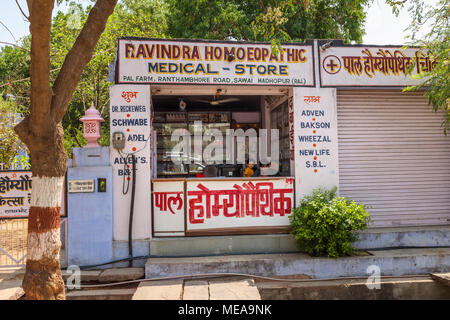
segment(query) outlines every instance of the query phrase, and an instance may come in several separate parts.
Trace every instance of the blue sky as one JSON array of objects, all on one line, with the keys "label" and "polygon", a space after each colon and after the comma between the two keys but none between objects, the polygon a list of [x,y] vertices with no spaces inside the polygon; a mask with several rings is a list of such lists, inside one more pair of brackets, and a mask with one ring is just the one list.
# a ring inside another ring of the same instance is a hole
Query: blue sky
[{"label": "blue sky", "polygon": [[[363,44],[396,45],[406,44],[404,37],[408,32],[403,31],[408,27],[410,19],[406,9],[402,10],[397,18],[394,16],[390,7],[385,4],[385,0],[374,0],[372,5],[368,11],[368,16],[366,22],[366,34],[363,39]],[[28,24],[20,12],[14,0],[1,0],[0,21],[4,23],[12,32],[15,38],[18,39],[29,33]],[[14,39],[4,27],[0,25],[0,41],[11,42],[15,43]],[[24,10],[27,10],[26,0],[18,0]],[[65,4],[57,8],[54,12],[55,14],[58,8],[63,10],[67,8]],[[433,3],[437,0],[427,0],[427,2]],[[89,3],[89,0],[82,0],[83,3]]]}]

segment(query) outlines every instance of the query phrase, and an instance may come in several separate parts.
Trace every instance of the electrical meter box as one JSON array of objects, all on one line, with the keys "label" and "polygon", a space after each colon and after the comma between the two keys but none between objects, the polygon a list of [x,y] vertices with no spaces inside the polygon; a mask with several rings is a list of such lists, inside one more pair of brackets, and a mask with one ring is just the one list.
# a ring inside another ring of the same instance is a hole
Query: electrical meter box
[{"label": "electrical meter box", "polygon": [[120,132],[114,132],[112,136],[112,144],[114,149],[122,150],[125,146],[125,137],[124,133]]}]

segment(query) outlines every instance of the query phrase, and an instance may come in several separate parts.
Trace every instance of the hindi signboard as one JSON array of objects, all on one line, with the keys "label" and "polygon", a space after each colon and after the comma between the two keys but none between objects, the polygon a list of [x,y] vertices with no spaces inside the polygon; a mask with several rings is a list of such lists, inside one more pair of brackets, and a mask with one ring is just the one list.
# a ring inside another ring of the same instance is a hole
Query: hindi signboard
[{"label": "hindi signboard", "polygon": [[[359,87],[372,86],[378,86],[401,87],[420,84],[421,80],[413,78],[414,75],[423,74],[433,69],[436,63],[429,58],[426,53],[418,48],[387,47],[373,46],[334,46],[323,50],[319,49],[319,58],[320,82],[322,87],[361,86]],[[413,70],[408,69],[413,66],[413,62],[415,63]]]},{"label": "hindi signboard", "polygon": [[149,238],[151,231],[151,200],[150,196],[151,188],[151,166],[150,151],[151,113],[150,85],[112,85],[110,89],[110,126],[111,142],[115,133],[123,134],[124,140],[124,147],[120,151],[115,148],[110,148],[110,162],[113,168],[113,178],[114,226],[114,240],[128,240],[128,223],[131,199],[132,153],[135,157],[136,179],[136,190],[134,211],[135,219],[141,223],[135,225],[133,229],[134,237],[140,239]]},{"label": "hindi signboard", "polygon": [[[0,173],[0,218],[23,218],[28,216],[31,198],[32,180],[32,171],[4,171]],[[61,216],[65,216],[65,192],[63,192],[61,206]]]},{"label": "hindi signboard", "polygon": [[296,200],[298,205],[304,196],[311,193],[313,189],[320,187],[326,188],[339,187],[338,160],[337,114],[336,97],[336,89],[330,88],[308,88],[306,89],[294,89],[294,143],[295,159],[296,185]]},{"label": "hindi signboard", "polygon": [[186,235],[242,234],[273,233],[287,232],[290,223],[289,216],[294,205],[294,178],[243,179],[188,180],[186,184]]},{"label": "hindi signboard", "polygon": [[160,39],[118,39],[118,48],[117,83],[180,84],[193,84],[206,85],[210,84],[233,85],[315,86],[313,67],[313,45],[299,44],[283,44],[279,53],[272,52],[271,44],[233,41],[225,42],[214,42],[175,41]]}]

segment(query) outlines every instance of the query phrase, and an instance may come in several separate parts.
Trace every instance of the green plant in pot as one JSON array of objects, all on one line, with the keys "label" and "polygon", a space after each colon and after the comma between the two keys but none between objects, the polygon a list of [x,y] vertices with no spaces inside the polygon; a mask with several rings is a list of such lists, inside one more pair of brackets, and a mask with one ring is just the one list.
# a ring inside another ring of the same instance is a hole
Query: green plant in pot
[{"label": "green plant in pot", "polygon": [[348,256],[354,254],[356,250],[352,245],[358,238],[356,231],[367,229],[370,222],[370,217],[365,205],[337,196],[337,188],[335,187],[330,190],[319,188],[313,190],[312,194],[305,196],[302,200],[299,207],[295,208],[289,217],[292,230],[291,232],[294,236],[299,250],[307,253],[313,256],[326,256],[331,257]]}]

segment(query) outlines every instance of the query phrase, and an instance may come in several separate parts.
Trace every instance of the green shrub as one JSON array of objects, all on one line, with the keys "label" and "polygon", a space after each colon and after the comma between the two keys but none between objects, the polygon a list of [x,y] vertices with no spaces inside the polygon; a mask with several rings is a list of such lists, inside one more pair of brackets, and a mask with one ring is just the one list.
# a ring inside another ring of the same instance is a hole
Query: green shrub
[{"label": "green shrub", "polygon": [[356,250],[352,245],[358,238],[354,231],[367,229],[370,219],[369,214],[363,204],[358,204],[354,201],[350,201],[336,196],[337,188],[335,187],[329,191],[321,188],[313,190],[312,194],[304,197],[299,207],[295,208],[289,217],[292,229],[291,233],[294,235],[298,248],[302,251],[314,256],[322,256],[337,257],[341,256],[352,255]]}]

